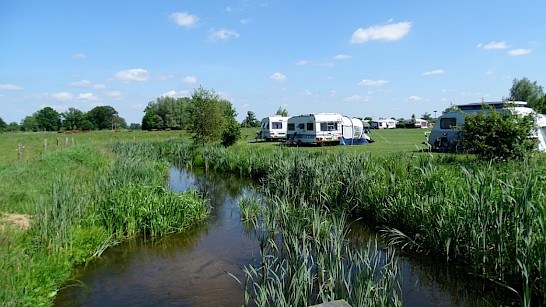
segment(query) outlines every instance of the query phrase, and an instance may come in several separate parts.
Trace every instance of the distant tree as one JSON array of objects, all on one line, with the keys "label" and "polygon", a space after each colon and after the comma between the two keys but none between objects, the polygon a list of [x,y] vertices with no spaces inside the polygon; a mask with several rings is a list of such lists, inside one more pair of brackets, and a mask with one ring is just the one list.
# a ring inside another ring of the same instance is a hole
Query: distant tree
[{"label": "distant tree", "polygon": [[60,114],[51,107],[46,107],[37,111],[35,115],[38,126],[38,130],[45,131],[55,131],[59,129],[60,125]]},{"label": "distant tree", "polygon": [[2,132],[6,130],[8,126],[5,121],[1,118],[0,119],[0,132]]},{"label": "distant tree", "polygon": [[283,109],[280,105],[276,112],[276,115],[278,115],[286,117],[288,116],[288,112],[284,107]]},{"label": "distant tree", "polygon": [[21,130],[26,132],[39,131],[39,128],[37,119],[35,115],[30,115],[32,116],[27,116],[22,120],[21,125]]},{"label": "distant tree", "polygon": [[247,117],[242,121],[241,126],[242,127],[248,128],[251,127],[259,127],[261,122],[258,120],[257,120],[255,115],[254,112],[250,111],[247,112]]},{"label": "distant tree", "polygon": [[89,119],[86,118],[82,120],[80,128],[82,130],[94,130],[95,128],[93,124]]},{"label": "distant tree", "polygon": [[156,111],[152,109],[148,109],[150,110],[147,110],[142,120],[142,129],[144,130],[157,129],[163,129],[164,127],[164,123],[162,117],[158,115]]},{"label": "distant tree", "polygon": [[20,125],[16,122],[11,122],[8,126],[6,131],[14,132],[19,131],[20,131]]},{"label": "distant tree", "polygon": [[[222,142],[225,146],[233,143],[233,139],[237,140],[237,135],[240,135],[239,125],[235,121],[236,113],[229,101],[223,100],[212,90],[207,90],[201,86],[192,93],[191,99],[186,109],[188,117],[187,129],[192,133],[193,140],[203,144],[210,144]],[[234,120],[236,124],[232,124]]]},{"label": "distant tree", "polygon": [[373,120],[373,118],[369,116],[365,117],[364,116],[364,120],[368,121]]},{"label": "distant tree", "polygon": [[433,119],[431,114],[430,114],[427,112],[425,112],[425,113],[421,115],[421,118],[425,120],[429,121]]},{"label": "distant tree", "polygon": [[86,119],[83,112],[75,108],[71,107],[65,112],[61,113],[61,127],[67,130],[83,130],[82,125],[83,121],[86,120]]},{"label": "distant tree", "polygon": [[[485,160],[496,160],[517,159],[523,157],[534,148],[535,143],[528,137],[534,126],[534,121],[532,116],[523,117],[519,115],[508,112],[497,112],[491,107],[485,106],[482,111],[465,116],[465,122],[462,128],[462,137],[459,142],[460,148],[467,152],[476,154],[481,158]],[[487,108],[489,112],[484,112]]]},{"label": "distant tree", "polygon": [[101,130],[110,129],[114,129],[121,126],[121,120],[126,121],[119,117],[117,111],[113,107],[109,106],[97,106],[86,113],[85,116],[93,125],[95,129]]},{"label": "distant tree", "polygon": [[132,123],[129,125],[129,129],[134,130],[140,130],[142,129],[142,125],[139,123]]},{"label": "distant tree", "polygon": [[537,81],[532,82],[528,79],[524,77],[520,80],[516,79],[513,80],[513,84],[510,90],[509,100],[516,101],[524,101],[538,113],[546,113],[546,98],[543,89],[543,87],[537,84]]},{"label": "distant tree", "polygon": [[[144,110],[147,122],[146,125],[142,125],[148,127],[145,129],[161,129],[165,128],[176,129],[182,129],[185,127],[186,117],[186,107],[189,103],[190,99],[186,97],[180,98],[176,98],[163,96],[158,98],[157,98],[155,102],[149,102],[147,107]],[[157,116],[161,118],[161,120],[157,119]],[[153,126],[155,125],[162,125],[160,126]]]}]

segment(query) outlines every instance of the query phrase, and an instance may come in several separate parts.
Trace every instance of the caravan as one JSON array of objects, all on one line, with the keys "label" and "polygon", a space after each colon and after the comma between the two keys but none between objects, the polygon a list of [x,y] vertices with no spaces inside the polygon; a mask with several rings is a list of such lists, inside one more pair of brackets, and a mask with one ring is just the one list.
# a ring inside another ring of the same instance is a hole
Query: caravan
[{"label": "caravan", "polygon": [[288,118],[287,133],[287,140],[292,144],[296,144],[300,145],[305,144],[330,144],[335,145],[339,144],[342,137],[342,115],[335,113],[319,113],[313,114],[295,116]]},{"label": "caravan", "polygon": [[274,116],[266,117],[262,119],[261,124],[261,130],[257,133],[256,138],[259,139],[265,139],[266,141],[277,140],[285,140],[287,131],[287,121],[289,117],[280,116],[276,115]]},{"label": "caravan", "polygon": [[[534,114],[533,109],[528,106],[526,102],[516,101],[504,101],[499,102],[493,102],[475,103],[462,105],[458,105],[451,110],[438,117],[433,128],[429,133],[425,133],[429,147],[433,150],[444,151],[452,151],[456,150],[456,140],[462,137],[462,132],[459,128],[465,123],[465,115],[480,112],[480,111],[489,112],[487,108],[484,109],[484,105],[490,106],[498,112],[509,112],[513,114],[517,114],[523,116]],[[538,129],[533,132],[534,136],[539,141],[539,150],[546,151],[546,143],[544,143],[543,128],[546,124],[546,120],[543,115],[538,114],[537,121]]]}]

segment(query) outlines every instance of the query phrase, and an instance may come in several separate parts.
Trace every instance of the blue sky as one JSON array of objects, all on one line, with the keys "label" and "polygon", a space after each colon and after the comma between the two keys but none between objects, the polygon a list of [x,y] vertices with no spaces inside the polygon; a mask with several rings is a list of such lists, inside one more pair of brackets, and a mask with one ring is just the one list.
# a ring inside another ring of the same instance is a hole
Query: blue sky
[{"label": "blue sky", "polygon": [[169,0],[147,1],[37,1],[3,0],[0,5],[0,116],[5,122],[19,121],[47,105],[62,113],[72,106],[85,112],[98,105],[111,105],[128,123],[141,122],[145,105],[163,95],[176,97],[189,96],[199,85],[215,91],[234,105],[241,121],[250,110],[259,118],[274,114],[279,106],[286,108],[290,115],[320,112],[336,112],[351,116],[407,118],[440,112],[452,104],[500,100],[508,95],[514,78],[526,78],[546,86],[546,23],[544,19],[546,1],[490,1],[368,1],[364,0],[330,1],[179,1]]}]

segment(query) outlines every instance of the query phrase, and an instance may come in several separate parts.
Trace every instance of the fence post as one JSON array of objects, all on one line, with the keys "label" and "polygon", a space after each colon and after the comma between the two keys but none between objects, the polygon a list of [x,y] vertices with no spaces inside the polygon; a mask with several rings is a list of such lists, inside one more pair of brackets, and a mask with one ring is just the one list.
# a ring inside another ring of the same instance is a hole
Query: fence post
[{"label": "fence post", "polygon": [[59,137],[56,137],[56,144],[58,148],[59,145]]},{"label": "fence post", "polygon": [[74,137],[72,135],[71,141],[73,147],[74,144]]},{"label": "fence post", "polygon": [[22,143],[18,143],[18,160],[21,161],[22,159],[22,150],[23,148]]},{"label": "fence post", "polygon": [[47,151],[48,143],[48,139],[46,139],[48,138],[44,139],[44,150]]},{"label": "fence post", "polygon": [[65,137],[65,146],[68,146],[68,137],[69,136]]}]

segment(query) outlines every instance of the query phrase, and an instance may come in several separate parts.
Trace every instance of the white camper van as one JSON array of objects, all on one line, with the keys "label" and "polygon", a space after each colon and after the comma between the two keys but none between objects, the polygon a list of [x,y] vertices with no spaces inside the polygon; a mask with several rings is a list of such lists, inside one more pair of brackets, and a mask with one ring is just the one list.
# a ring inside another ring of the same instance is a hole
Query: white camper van
[{"label": "white camper van", "polygon": [[[437,118],[436,122],[432,130],[428,133],[427,142],[432,150],[445,151],[452,151],[456,149],[453,141],[462,137],[462,131],[458,129],[464,124],[466,114],[470,114],[480,112],[480,111],[489,112],[488,109],[483,108],[483,104],[490,106],[498,112],[510,112],[513,114],[518,114],[524,116],[531,114],[533,114],[533,109],[527,106],[527,102],[515,101],[495,102],[474,103],[462,105],[458,105],[450,111],[445,113]],[[537,133],[539,133],[541,129],[537,129]]]},{"label": "white camper van", "polygon": [[256,137],[258,139],[265,139],[266,141],[277,140],[285,140],[287,131],[287,121],[289,117],[279,116],[269,116],[271,117],[266,117],[262,119],[261,124],[261,129],[258,133]]},{"label": "white camper van", "polygon": [[288,118],[287,133],[287,139],[290,143],[299,145],[306,144],[330,144],[335,145],[339,144],[342,137],[342,115],[335,113],[318,113],[316,114],[312,114],[295,116]]}]

